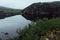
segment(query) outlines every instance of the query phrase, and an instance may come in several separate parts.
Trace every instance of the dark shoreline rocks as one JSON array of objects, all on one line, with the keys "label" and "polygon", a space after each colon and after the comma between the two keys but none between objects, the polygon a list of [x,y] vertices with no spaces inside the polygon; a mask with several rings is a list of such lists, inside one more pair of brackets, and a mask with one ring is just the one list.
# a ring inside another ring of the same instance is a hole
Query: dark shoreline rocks
[{"label": "dark shoreline rocks", "polygon": [[[14,14],[10,14],[5,12],[1,10],[0,11],[0,19],[3,19],[7,17],[14,16]],[[18,14],[17,13],[17,15],[18,15]]]}]

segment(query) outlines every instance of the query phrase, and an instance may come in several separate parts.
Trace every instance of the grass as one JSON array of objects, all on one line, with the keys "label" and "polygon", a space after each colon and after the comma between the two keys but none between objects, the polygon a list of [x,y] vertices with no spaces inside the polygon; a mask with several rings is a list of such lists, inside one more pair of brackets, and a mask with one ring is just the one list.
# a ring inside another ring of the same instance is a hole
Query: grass
[{"label": "grass", "polygon": [[[60,30],[60,18],[55,18],[57,19],[53,19],[47,20],[48,19],[43,20],[39,20],[35,23],[37,24],[33,26],[30,25],[29,27],[26,27],[18,32],[19,35],[16,40],[38,40],[41,34],[42,35],[47,35],[45,34],[49,31],[56,30]],[[43,40],[43,39],[42,38],[42,40]]]}]

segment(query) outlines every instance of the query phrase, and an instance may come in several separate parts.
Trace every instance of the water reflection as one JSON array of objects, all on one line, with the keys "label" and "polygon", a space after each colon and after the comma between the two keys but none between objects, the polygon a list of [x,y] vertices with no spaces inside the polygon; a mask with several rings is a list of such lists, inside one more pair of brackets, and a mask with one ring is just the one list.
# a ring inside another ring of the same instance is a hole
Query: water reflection
[{"label": "water reflection", "polygon": [[3,19],[0,20],[0,36],[3,37],[5,35],[2,35],[6,32],[7,32],[11,35],[9,36],[15,36],[16,34],[16,30],[19,28],[23,28],[28,24],[31,22],[27,20],[20,15],[15,15],[17,16],[14,16]]}]

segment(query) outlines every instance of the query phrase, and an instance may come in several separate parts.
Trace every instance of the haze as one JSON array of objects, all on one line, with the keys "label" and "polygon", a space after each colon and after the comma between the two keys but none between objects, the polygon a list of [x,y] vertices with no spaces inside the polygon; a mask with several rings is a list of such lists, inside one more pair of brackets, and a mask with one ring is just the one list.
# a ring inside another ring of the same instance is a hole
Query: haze
[{"label": "haze", "polygon": [[49,2],[56,1],[60,1],[60,0],[0,0],[0,6],[9,7],[10,8],[19,9],[23,9],[33,3],[40,2]]}]

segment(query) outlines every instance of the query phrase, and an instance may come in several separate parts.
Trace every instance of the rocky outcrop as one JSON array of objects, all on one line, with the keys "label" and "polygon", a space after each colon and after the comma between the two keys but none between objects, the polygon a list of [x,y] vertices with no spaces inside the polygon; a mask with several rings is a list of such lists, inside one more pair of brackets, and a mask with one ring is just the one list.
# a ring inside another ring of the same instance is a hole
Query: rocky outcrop
[{"label": "rocky outcrop", "polygon": [[48,18],[49,19],[53,18],[60,17],[60,2],[48,2],[46,3],[34,3],[22,10],[22,16],[29,20],[34,21],[36,21],[38,19]]}]

